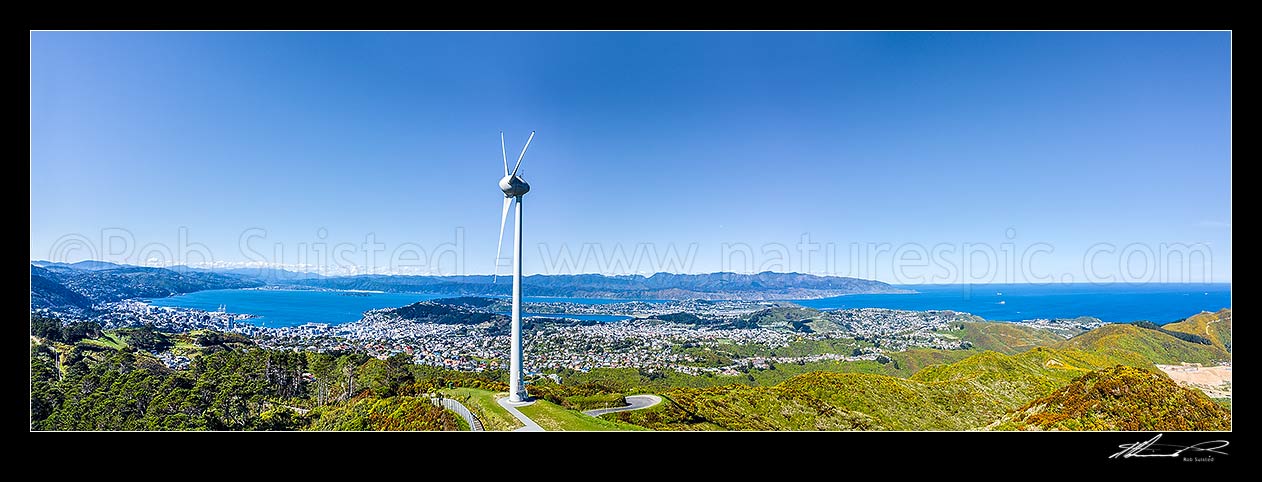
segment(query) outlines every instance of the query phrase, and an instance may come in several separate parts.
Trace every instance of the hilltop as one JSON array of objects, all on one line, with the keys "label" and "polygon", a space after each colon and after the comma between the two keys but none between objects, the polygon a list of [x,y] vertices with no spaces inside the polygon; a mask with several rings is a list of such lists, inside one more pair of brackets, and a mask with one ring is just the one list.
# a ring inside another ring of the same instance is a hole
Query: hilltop
[{"label": "hilltop", "polygon": [[1004,322],[971,321],[960,323],[959,337],[971,343],[972,347],[983,350],[990,350],[1006,354],[1013,354],[1020,353],[1035,347],[1044,346],[1053,346],[1062,343],[1066,340],[1049,330],[1021,323]]},{"label": "hilltop", "polygon": [[1120,365],[1115,367],[1089,373],[1048,395],[1030,402],[996,425],[995,429],[1040,430],[1120,430],[1143,431],[1193,430],[1231,430],[1231,413],[1197,390],[1180,387],[1167,377],[1141,369]]},{"label": "hilltop", "polygon": [[1132,324],[1108,324],[1071,338],[1060,344],[1057,348],[1081,350],[1111,357],[1123,363],[1134,366],[1150,366],[1154,364],[1177,364],[1181,362],[1211,364],[1221,361],[1228,361],[1232,358],[1229,353],[1218,347],[1185,341],[1156,330],[1142,328]]},{"label": "hilltop", "polygon": [[[1042,412],[1034,400],[1045,406],[1074,405],[1069,397],[1084,390],[1100,390],[1116,382],[1096,383],[1103,379],[1135,384],[1136,390],[1118,392],[1096,412],[1087,411],[1072,417],[1094,420],[1092,427],[1107,429],[1136,426],[1127,410],[1163,405],[1168,425],[1210,430],[1229,428],[1230,409],[1221,408],[1202,394],[1183,389],[1157,370],[1153,363],[1220,360],[1230,355],[1214,346],[1181,340],[1165,333],[1132,325],[1106,325],[1065,340],[1032,328],[1007,324],[963,323],[960,332],[990,347],[1005,347],[1010,352],[961,350],[941,352],[973,355],[923,367],[907,378],[878,373],[839,373],[818,371],[797,375],[771,386],[726,385],[694,388],[678,387],[661,391],[668,401],[659,409],[642,413],[628,412],[615,415],[622,421],[665,430],[966,430],[988,428],[1023,428],[1028,422],[1015,422],[1008,416],[1019,409],[1030,414]],[[939,350],[911,350],[890,355],[897,360],[913,353],[935,353]]]},{"label": "hilltop", "polygon": [[93,262],[88,264],[78,263],[74,265],[51,265],[47,268],[31,265],[31,309],[80,314],[90,311],[94,304],[133,298],[151,298],[211,289],[247,288],[261,286],[262,282],[238,277],[213,273],[179,273],[167,269],[128,266],[111,267],[106,263]]},{"label": "hilltop", "polygon": [[401,319],[418,323],[451,324],[478,324],[487,322],[506,323],[509,318],[503,315],[481,311],[476,311],[461,303],[448,303],[440,301],[423,301],[397,308],[377,310],[384,314],[397,316]]},{"label": "hilltop", "polygon": [[1216,347],[1228,353],[1231,353],[1231,342],[1232,322],[1231,309],[1223,309],[1214,313],[1204,312],[1177,322],[1167,324],[1162,327],[1167,330],[1181,332],[1206,338]]},{"label": "hilltop", "polygon": [[87,260],[74,263],[61,263],[39,260],[41,261],[32,261],[31,265],[44,268],[53,271],[78,270],[83,271],[90,271],[114,269],[136,266],[119,264],[101,261]]},{"label": "hilltop", "polygon": [[621,420],[658,429],[795,430],[965,430],[981,428],[1029,400],[1042,395],[1095,367],[1076,356],[1065,356],[1053,350],[1040,348],[1018,355],[984,352],[951,364],[930,366],[909,379],[879,374],[812,372],[796,376],[776,385],[767,387],[732,385],[702,388],[678,388],[664,392],[670,403],[660,410],[643,414],[631,412],[619,415]]},{"label": "hilltop", "polygon": [[31,430],[446,430],[467,429],[456,414],[434,406],[427,395],[441,386],[498,387],[496,377],[503,373],[468,373],[411,364],[403,354],[383,360],[356,353],[308,353],[262,349],[240,334],[201,330],[178,334],[156,332],[149,327],[103,330],[92,321],[63,326],[58,319],[32,319],[31,346]]},{"label": "hilltop", "polygon": [[68,288],[54,279],[56,275],[45,269],[32,266],[31,271],[31,309],[45,308],[76,312],[90,309],[94,302],[86,296]]}]

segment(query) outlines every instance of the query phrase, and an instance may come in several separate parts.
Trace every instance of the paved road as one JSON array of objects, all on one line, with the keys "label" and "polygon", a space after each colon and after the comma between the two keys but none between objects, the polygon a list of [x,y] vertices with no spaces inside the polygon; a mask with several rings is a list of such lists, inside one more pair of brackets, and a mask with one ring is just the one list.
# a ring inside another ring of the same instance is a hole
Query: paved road
[{"label": "paved road", "polygon": [[622,407],[589,410],[582,413],[594,417],[598,417],[604,414],[625,411],[639,410],[652,407],[662,402],[661,396],[653,395],[644,395],[635,395],[624,397],[629,405]]},{"label": "paved road", "polygon": [[545,431],[544,429],[531,419],[521,412],[514,406],[508,402],[508,397],[504,397],[497,399],[498,403],[517,419],[522,422],[524,426],[513,431]]}]

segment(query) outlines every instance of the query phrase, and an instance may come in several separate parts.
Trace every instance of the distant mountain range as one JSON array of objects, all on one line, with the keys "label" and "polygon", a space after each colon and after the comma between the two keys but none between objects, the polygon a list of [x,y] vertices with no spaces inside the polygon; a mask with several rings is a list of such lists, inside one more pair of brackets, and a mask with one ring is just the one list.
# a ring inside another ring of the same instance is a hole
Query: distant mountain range
[{"label": "distant mountain range", "polygon": [[[811,299],[852,294],[911,293],[882,282],[854,278],[819,276],[806,274],[764,272],[755,274],[717,273],[696,275],[659,273],[647,277],[639,275],[608,276],[596,274],[564,275],[531,275],[523,278],[523,290],[531,296],[621,299],[659,299],[666,300],[699,299],[759,300]],[[296,280],[292,284],[321,288],[369,290],[392,292],[420,292],[459,296],[507,295],[511,293],[511,277],[500,277],[496,282],[488,275],[452,276],[404,276],[363,275],[357,276]]]},{"label": "distant mountain range", "polygon": [[284,269],[268,267],[242,268],[199,268],[180,265],[166,267],[167,269],[181,273],[214,273],[239,276],[258,280],[271,284],[297,280],[320,279],[325,277],[315,273],[289,271]]},{"label": "distant mountain range", "polygon": [[135,266],[118,264],[101,261],[87,260],[74,263],[60,263],[40,260],[31,262],[32,266],[42,267],[53,271],[66,272],[67,270],[76,271],[92,271],[114,269]]},{"label": "distant mountain range", "polygon": [[164,268],[126,267],[107,268],[99,264],[88,264],[81,268],[75,267],[78,263],[72,265],[51,264],[46,267],[37,266],[33,263],[31,267],[31,308],[78,314],[89,312],[94,304],[133,298],[167,297],[176,294],[212,289],[246,288],[262,286],[264,282],[243,277],[213,273],[179,273]]},{"label": "distant mountain range", "polygon": [[[293,280],[325,278],[318,273],[299,272],[270,267],[210,268],[193,267],[182,265],[175,265],[161,268],[179,273],[214,273],[254,279],[269,282],[281,282]],[[109,270],[123,268],[142,268],[139,266],[90,260],[73,263],[62,263],[40,260],[30,262],[32,266],[40,267],[58,272],[87,271]]]},{"label": "distant mountain range", "polygon": [[[279,287],[424,293],[455,296],[498,296],[511,294],[511,278],[485,275],[453,276],[404,276],[370,275],[331,277],[272,268],[240,268],[212,269],[177,266],[166,268],[138,267],[99,261],[68,263],[33,261],[31,265],[31,287],[32,309],[83,311],[96,303],[143,297],[160,297],[203,290],[273,286]],[[764,272],[756,274],[717,273],[695,275],[659,273],[647,277],[639,275],[609,276],[594,274],[568,275],[531,275],[523,278],[523,289],[530,296],[621,299],[654,299],[669,300],[692,299],[763,300],[808,299],[854,294],[911,292],[877,281],[793,273]]]}]

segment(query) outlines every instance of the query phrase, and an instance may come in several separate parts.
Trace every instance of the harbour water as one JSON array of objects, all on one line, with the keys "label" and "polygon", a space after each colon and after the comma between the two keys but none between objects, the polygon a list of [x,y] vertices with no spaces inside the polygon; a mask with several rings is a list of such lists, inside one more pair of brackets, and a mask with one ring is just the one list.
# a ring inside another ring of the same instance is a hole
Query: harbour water
[{"label": "harbour water", "polygon": [[1202,311],[1213,311],[1231,307],[1231,284],[1055,284],[919,285],[901,287],[917,291],[913,294],[853,295],[794,302],[819,309],[859,308],[868,307],[913,310],[953,310],[971,313],[989,320],[1017,321],[1044,318],[1072,318],[1086,315],[1110,322],[1125,322],[1145,320],[1160,324],[1176,321]]},{"label": "harbour water", "polygon": [[[1160,324],[1178,320],[1201,311],[1214,311],[1231,306],[1231,284],[1098,284],[990,285],[927,285],[903,286],[918,292],[909,294],[850,295],[830,298],[793,301],[805,306],[821,309],[861,308],[868,307],[914,310],[952,310],[968,312],[990,320],[1015,321],[1042,318],[1068,318],[1090,316],[1113,322],[1148,320]],[[294,326],[310,322],[336,324],[357,321],[366,310],[402,306],[419,301],[446,297],[432,294],[327,291],[239,289],[235,290],[210,290],[150,300],[156,306],[173,306],[213,311],[222,305],[230,312],[259,315],[247,322],[271,327]],[[530,302],[567,302],[587,304],[604,304],[629,300],[525,297]],[[617,321],[628,317],[616,314],[593,314],[589,315],[564,315],[569,317],[604,322]],[[551,316],[529,312],[526,316]]]}]

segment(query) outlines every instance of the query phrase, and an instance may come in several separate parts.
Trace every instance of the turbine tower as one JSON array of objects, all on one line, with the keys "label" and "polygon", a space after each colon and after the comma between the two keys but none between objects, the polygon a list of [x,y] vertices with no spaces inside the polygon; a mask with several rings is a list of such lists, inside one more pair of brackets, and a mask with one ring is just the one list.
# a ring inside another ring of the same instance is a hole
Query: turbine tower
[{"label": "turbine tower", "polygon": [[521,290],[522,264],[522,198],[530,190],[530,186],[518,174],[521,163],[535,133],[532,131],[513,169],[509,172],[504,141],[504,135],[501,130],[501,145],[504,164],[504,176],[498,183],[505,196],[503,206],[499,243],[497,250],[495,275],[497,276],[505,224],[511,204],[515,204],[514,244],[511,324],[510,369],[509,402],[523,402],[529,399],[523,383],[521,306],[522,298]]}]

